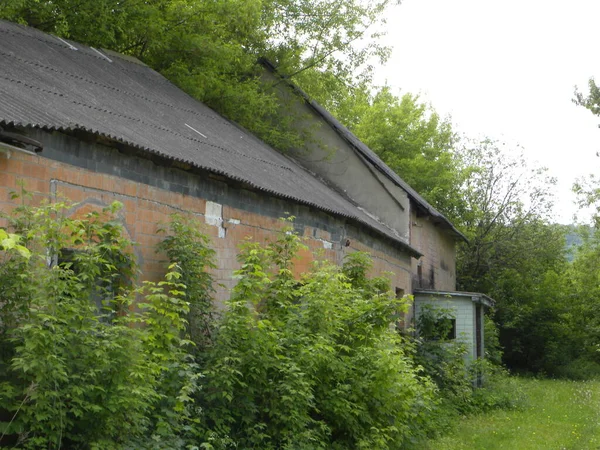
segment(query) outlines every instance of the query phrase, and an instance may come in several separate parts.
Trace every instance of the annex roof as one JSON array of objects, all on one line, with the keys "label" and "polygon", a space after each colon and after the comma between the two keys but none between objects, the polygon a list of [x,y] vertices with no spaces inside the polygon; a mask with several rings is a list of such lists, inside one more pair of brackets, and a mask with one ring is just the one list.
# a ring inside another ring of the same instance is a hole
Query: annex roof
[{"label": "annex roof", "polygon": [[482,293],[478,293],[461,291],[444,291],[438,290],[418,289],[414,289],[413,293],[416,295],[429,296],[429,297],[442,300],[443,299],[450,299],[454,297],[458,297],[469,298],[472,302],[476,303],[480,303],[487,307],[491,307],[495,306],[495,300],[487,295]]},{"label": "annex roof", "polygon": [[299,96],[303,98],[316,114],[350,145],[354,148],[365,158],[386,176],[406,192],[413,201],[436,221],[442,224],[460,238],[466,241],[466,238],[443,214],[438,211],[430,204],[407,183],[402,178],[383,162],[380,157],[356,136],[327,110],[318,103],[312,99],[300,88],[284,76],[278,72],[276,67],[269,61],[261,58],[261,62],[265,68],[284,79],[287,83]]},{"label": "annex roof", "polygon": [[65,40],[21,25],[0,21],[0,124],[66,132],[81,131],[104,137],[171,160],[182,162],[245,184],[257,190],[300,203],[359,223],[390,239],[399,247],[418,258],[421,254],[404,241],[396,231],[368,215],[347,199],[313,176],[297,163],[272,148],[245,130],[189,96],[156,72],[132,58]]}]

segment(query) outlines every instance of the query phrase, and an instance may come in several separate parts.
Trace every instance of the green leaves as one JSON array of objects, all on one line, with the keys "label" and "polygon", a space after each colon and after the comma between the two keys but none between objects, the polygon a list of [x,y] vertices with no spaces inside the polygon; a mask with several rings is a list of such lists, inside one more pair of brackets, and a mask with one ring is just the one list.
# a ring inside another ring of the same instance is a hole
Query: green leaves
[{"label": "green leaves", "polygon": [[[51,448],[89,446],[96,448],[146,448],[154,445],[149,440],[169,448],[183,447],[182,440],[190,434],[185,428],[196,420],[199,412],[192,405],[200,374],[190,354],[191,343],[185,333],[189,304],[186,300],[186,286],[180,283],[182,275],[175,264],[163,282],[135,288],[132,279],[136,276],[135,259],[131,253],[132,243],[123,237],[122,224],[114,217],[121,205],[113,204],[101,212],[93,212],[78,218],[68,217],[73,205],[54,203],[32,208],[23,203],[8,217],[9,223],[23,238],[0,230],[5,257],[0,263],[0,405],[1,445],[18,445],[23,448]],[[133,312],[135,298],[147,305],[144,312]],[[18,241],[26,245],[29,258],[19,257]]]},{"label": "green leaves", "polygon": [[0,250],[3,250],[9,252],[13,250],[17,252],[21,256],[24,258],[29,258],[31,254],[29,250],[25,246],[18,244],[21,240],[20,236],[16,234],[9,234],[4,230],[0,228]]},{"label": "green leaves", "polygon": [[214,431],[213,439],[220,442],[231,438],[238,447],[283,448],[399,448],[410,439],[427,431],[413,426],[413,421],[419,421],[433,398],[432,384],[420,376],[409,355],[410,346],[391,328],[393,313],[405,306],[389,292],[381,281],[368,279],[366,274],[371,262],[365,253],[352,254],[343,269],[322,262],[315,265],[314,270],[297,280],[291,276],[292,261],[301,245],[298,237],[285,227],[278,239],[264,247],[248,241],[241,249],[239,280],[217,330],[215,342],[208,355],[205,392],[209,393],[205,407],[208,428]]}]

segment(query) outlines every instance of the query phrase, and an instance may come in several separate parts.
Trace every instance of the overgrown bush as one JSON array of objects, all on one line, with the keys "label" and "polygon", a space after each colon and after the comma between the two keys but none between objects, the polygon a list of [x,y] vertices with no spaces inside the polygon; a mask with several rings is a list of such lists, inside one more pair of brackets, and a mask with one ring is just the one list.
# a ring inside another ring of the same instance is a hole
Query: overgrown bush
[{"label": "overgrown bush", "polygon": [[241,249],[239,279],[218,330],[214,346],[208,360],[205,381],[207,438],[212,448],[262,448],[343,449],[354,448],[377,449],[401,448],[427,431],[427,415],[434,402],[434,385],[418,371],[411,358],[411,344],[399,335],[392,325],[405,304],[392,296],[384,279],[367,279],[370,259],[360,252],[350,255],[342,269],[323,262],[316,264],[311,272],[296,280],[292,274],[292,261],[302,243],[289,229],[278,240],[264,247],[248,241]]},{"label": "overgrown bush", "polygon": [[[460,336],[451,336],[452,321],[455,317],[453,309],[430,305],[423,305],[416,323],[417,329],[415,360],[423,366],[425,374],[431,377],[439,389],[440,402],[429,418],[437,433],[442,433],[453,426],[454,420],[459,416],[501,408],[510,409],[522,407],[526,398],[514,379],[510,378],[507,371],[493,360],[480,360],[470,361],[467,357],[468,347]],[[492,323],[490,332],[492,353],[499,360],[499,346],[494,344],[494,328]]]},{"label": "overgrown bush", "polygon": [[470,368],[471,378],[479,377],[482,383],[480,387],[472,391],[472,396],[470,400],[471,406],[469,412],[474,413],[478,413],[485,412],[496,409],[520,409],[525,407],[528,401],[527,396],[517,378],[510,376],[509,372],[503,367],[487,360],[476,360]]},{"label": "overgrown bush", "polygon": [[[299,279],[293,275],[293,263],[303,245],[291,227],[286,227],[275,241],[262,246],[249,240],[240,248],[238,282],[221,318],[212,313],[212,269],[214,253],[197,223],[176,214],[163,229],[166,237],[157,249],[170,259],[164,281],[136,286],[137,270],[131,244],[117,219],[119,204],[78,218],[71,217],[72,205],[57,203],[31,208],[23,204],[7,217],[11,233],[0,229],[0,445],[18,448],[85,448],[104,449],[133,448],[390,449],[409,448],[450,421],[454,414],[510,406],[506,377],[481,365],[473,369],[493,390],[494,396],[471,386],[475,375],[465,366],[461,344],[403,337],[394,326],[407,303],[391,294],[387,278],[368,278],[372,262],[366,253],[349,254],[341,268],[321,261]],[[444,337],[448,330],[436,330],[439,320],[429,332]],[[425,323],[421,324],[422,337],[427,337]]]},{"label": "overgrown bush", "polygon": [[209,246],[210,240],[206,234],[202,233],[202,225],[196,221],[178,214],[172,214],[169,223],[158,229],[158,232],[165,235],[164,239],[157,245],[157,251],[166,253],[174,271],[180,274],[179,282],[185,286],[184,299],[189,304],[190,310],[187,316],[188,325],[187,330],[195,346],[196,356],[201,356],[204,351],[211,343],[216,319],[212,297],[214,293],[213,278],[209,271],[216,268],[214,261],[215,251]]},{"label": "overgrown bush", "polygon": [[[187,425],[198,413],[191,409],[191,394],[195,391],[198,372],[189,357],[188,350],[191,344],[182,333],[185,327],[184,316],[189,309],[184,299],[184,286],[177,281],[180,275],[176,270],[167,274],[165,281],[136,288],[132,282],[136,269],[130,241],[122,237],[122,227],[114,217],[120,205],[115,204],[100,213],[92,212],[81,218],[69,218],[70,204],[57,203],[31,208],[23,204],[8,217],[9,225],[21,236],[20,243],[28,248],[27,252],[4,239],[0,275],[0,349],[0,445],[22,448],[120,448],[130,446],[141,448],[179,447]],[[137,300],[142,312],[134,312],[133,301]]]}]

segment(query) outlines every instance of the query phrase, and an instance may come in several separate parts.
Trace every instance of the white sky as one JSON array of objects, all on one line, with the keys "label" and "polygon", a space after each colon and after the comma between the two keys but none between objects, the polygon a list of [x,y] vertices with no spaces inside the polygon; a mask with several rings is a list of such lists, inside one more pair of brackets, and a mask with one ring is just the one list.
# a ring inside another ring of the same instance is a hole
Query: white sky
[{"label": "white sky", "polygon": [[575,85],[586,93],[588,79],[593,76],[600,82],[600,57],[598,44],[600,36],[600,0],[404,0],[401,6],[394,8],[388,16],[388,34],[386,41],[394,50],[390,61],[378,73],[377,82],[385,82],[406,92],[420,93],[422,100],[428,101],[441,115],[450,115],[456,130],[470,137],[487,136],[523,146],[527,157],[549,168],[551,175],[558,178],[556,222],[570,223],[577,209],[571,187],[576,178],[600,170],[600,159],[594,155],[600,150],[600,118],[572,103]]}]

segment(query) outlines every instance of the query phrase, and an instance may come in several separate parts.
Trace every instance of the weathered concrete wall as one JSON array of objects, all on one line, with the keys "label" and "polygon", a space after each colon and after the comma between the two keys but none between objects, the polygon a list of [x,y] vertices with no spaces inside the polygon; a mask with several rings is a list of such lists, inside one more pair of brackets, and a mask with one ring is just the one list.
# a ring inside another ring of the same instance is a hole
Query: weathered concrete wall
[{"label": "weathered concrete wall", "polygon": [[456,261],[455,238],[445,229],[431,222],[430,217],[425,215],[419,215],[414,207],[411,210],[411,237],[410,245],[424,255],[418,260],[412,260],[412,289],[434,289],[448,291],[454,291],[456,287]]},{"label": "weathered concrete wall", "polygon": [[[212,239],[212,244],[217,254],[217,268],[214,272],[216,281],[224,286],[217,288],[217,301],[223,301],[235,283],[231,273],[240,267],[236,259],[239,243],[248,236],[260,242],[275,238],[283,223],[278,218],[290,215],[297,217],[294,226],[311,250],[321,252],[322,257],[339,265],[347,253],[358,250],[371,252],[374,260],[373,275],[391,275],[392,287],[410,293],[411,257],[396,248],[392,242],[369,230],[344,220],[304,206],[245,189],[205,173],[194,173],[174,167],[168,167],[100,143],[88,142],[59,133],[49,133],[30,129],[30,136],[44,143],[43,156],[33,156],[13,151],[8,159],[6,153],[0,153],[0,209],[7,211],[16,206],[8,193],[12,190],[18,190],[18,181],[23,180],[27,189],[35,194],[33,202],[46,198],[55,201],[63,198],[79,203],[77,207],[86,210],[103,207],[117,200],[125,205],[120,215],[129,237],[139,244],[136,248],[144,279],[155,280],[160,278],[165,270],[165,256],[155,253],[155,247],[161,238],[156,232],[158,224],[167,222],[169,215],[175,211],[195,216],[206,223],[206,232]],[[299,274],[309,268],[312,256],[305,252],[295,268]]]},{"label": "weathered concrete wall", "polygon": [[[379,172],[376,168],[359,156],[352,147],[302,100],[290,91],[284,82],[277,85],[277,93],[290,110],[297,114],[295,125],[298,129],[310,133],[314,138],[301,149],[292,150],[291,154],[305,167],[325,180],[339,192],[343,193],[354,202],[396,231],[405,242],[409,243],[409,202],[407,194]],[[277,82],[270,73],[264,76],[272,82]]]}]

